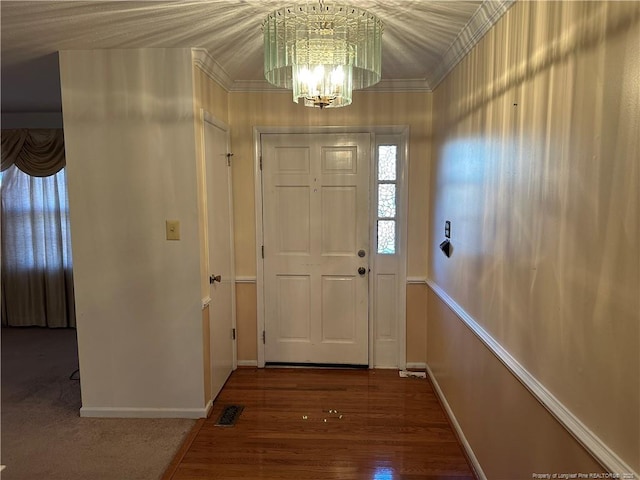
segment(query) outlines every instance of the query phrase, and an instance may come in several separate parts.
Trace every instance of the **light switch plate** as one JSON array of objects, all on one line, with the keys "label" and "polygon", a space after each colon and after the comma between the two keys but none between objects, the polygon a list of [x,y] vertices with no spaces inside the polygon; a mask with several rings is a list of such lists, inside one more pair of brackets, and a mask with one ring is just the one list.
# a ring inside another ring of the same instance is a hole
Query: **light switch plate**
[{"label": "light switch plate", "polygon": [[179,220],[166,220],[166,240],[180,240],[180,224]]}]

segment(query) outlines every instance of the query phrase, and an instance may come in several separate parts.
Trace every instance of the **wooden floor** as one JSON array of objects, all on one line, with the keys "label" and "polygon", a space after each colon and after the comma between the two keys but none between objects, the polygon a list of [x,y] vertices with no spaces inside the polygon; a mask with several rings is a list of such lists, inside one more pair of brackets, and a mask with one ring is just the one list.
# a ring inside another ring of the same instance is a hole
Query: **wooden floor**
[{"label": "wooden floor", "polygon": [[[201,479],[326,479],[413,480],[422,479],[471,480],[475,478],[440,405],[428,381],[424,379],[400,378],[395,370],[245,369],[234,372],[215,402],[212,414],[196,426],[190,438],[167,471],[164,478],[174,480]],[[239,404],[246,407],[234,427],[215,427],[224,405]]]}]

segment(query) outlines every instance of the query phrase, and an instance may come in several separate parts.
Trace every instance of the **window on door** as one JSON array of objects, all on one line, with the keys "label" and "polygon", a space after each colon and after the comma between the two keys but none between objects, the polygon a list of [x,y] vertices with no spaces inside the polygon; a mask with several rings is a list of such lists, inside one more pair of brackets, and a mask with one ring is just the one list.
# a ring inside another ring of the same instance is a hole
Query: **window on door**
[{"label": "window on door", "polygon": [[395,144],[382,144],[377,146],[376,158],[377,166],[377,253],[384,255],[395,255],[397,250],[397,168],[398,146]]}]

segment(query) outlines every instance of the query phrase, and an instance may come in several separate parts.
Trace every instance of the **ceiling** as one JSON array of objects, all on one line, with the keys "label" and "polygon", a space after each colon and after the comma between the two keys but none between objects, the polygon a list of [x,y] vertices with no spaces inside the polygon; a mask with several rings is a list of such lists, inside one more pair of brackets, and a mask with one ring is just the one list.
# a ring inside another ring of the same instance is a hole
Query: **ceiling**
[{"label": "ceiling", "polygon": [[[175,47],[195,47],[205,50],[218,80],[229,90],[249,90],[266,88],[263,73],[262,21],[269,12],[288,4],[280,0],[95,1],[1,1],[1,94],[2,112],[52,112],[61,110],[60,87],[57,51],[71,49],[93,49]],[[350,0],[350,4],[362,7],[377,15],[384,22],[382,80],[376,89],[413,90],[431,91],[506,10],[513,1]]]}]

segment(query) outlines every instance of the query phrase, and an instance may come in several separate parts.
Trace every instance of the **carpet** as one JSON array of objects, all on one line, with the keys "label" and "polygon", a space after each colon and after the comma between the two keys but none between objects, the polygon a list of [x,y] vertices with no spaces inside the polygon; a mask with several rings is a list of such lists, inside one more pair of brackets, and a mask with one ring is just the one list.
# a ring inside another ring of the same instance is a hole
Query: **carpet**
[{"label": "carpet", "polygon": [[76,333],[74,329],[2,328],[1,334],[1,380],[2,384],[0,463],[7,466],[0,475],[3,480],[152,480],[160,478],[195,423],[189,419],[99,419],[78,417],[81,405],[80,384],[73,372],[78,368]]}]

